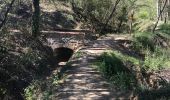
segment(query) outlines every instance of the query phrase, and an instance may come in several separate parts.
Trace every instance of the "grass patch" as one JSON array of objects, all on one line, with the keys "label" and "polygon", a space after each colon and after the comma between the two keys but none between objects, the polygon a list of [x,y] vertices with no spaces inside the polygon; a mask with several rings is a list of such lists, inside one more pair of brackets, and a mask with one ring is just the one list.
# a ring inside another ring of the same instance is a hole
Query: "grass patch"
[{"label": "grass patch", "polygon": [[147,71],[156,71],[170,67],[170,59],[169,54],[170,54],[169,50],[167,50],[158,48],[154,51],[156,52],[152,52],[148,50],[146,50],[146,54],[143,66]]},{"label": "grass patch", "polygon": [[164,33],[170,35],[170,24],[162,24],[161,26],[160,24],[158,31],[162,33]]},{"label": "grass patch", "polygon": [[82,57],[84,53],[80,51],[77,51],[73,56],[73,58],[78,58]]},{"label": "grass patch", "polygon": [[[169,54],[170,56],[169,48],[163,48],[160,44],[159,46],[156,42],[155,44],[156,34],[161,34],[162,34],[164,33],[159,33],[153,34],[155,33],[143,32],[138,32],[134,34],[133,39],[133,45],[134,49],[145,54],[145,58],[143,62],[139,65],[143,67],[141,68],[143,68],[147,71],[157,71],[162,69],[167,68],[170,66],[170,59]],[[164,30],[168,30],[167,25],[163,26],[165,25],[161,26],[161,29]],[[160,35],[166,38],[168,36]],[[165,42],[163,41],[159,43]],[[159,41],[159,38],[158,39]]]},{"label": "grass patch", "polygon": [[[95,68],[97,68],[103,75],[105,77],[113,84],[119,89],[123,89],[124,90],[129,89],[133,89],[135,86],[136,80],[134,75],[130,72],[129,67],[128,69],[126,65],[128,61],[129,62],[130,62],[134,64],[135,66],[135,64],[139,64],[139,60],[136,59],[132,57],[128,56],[122,54],[117,51],[109,51],[104,53],[99,57],[99,61],[95,63],[94,64]],[[133,67],[135,67],[134,65]]]},{"label": "grass patch", "polygon": [[147,49],[147,48],[152,51],[154,51],[154,47],[155,48],[153,40],[154,34],[149,32],[138,32],[134,34],[133,39],[133,48],[138,51],[141,51],[143,49]]},{"label": "grass patch", "polygon": [[[134,34],[133,39],[133,48],[137,51],[141,52],[145,54],[145,58],[143,62],[142,60],[143,63],[141,63],[142,68],[143,68],[147,71],[156,71],[166,68],[170,66],[170,56],[169,58],[170,52],[168,47],[164,48],[162,44],[167,42],[169,40],[163,41],[164,39],[162,38],[169,39],[166,37],[169,37],[162,34],[166,33],[166,35],[167,33],[168,35],[167,30],[170,30],[169,29],[168,25],[162,25],[161,27],[160,25],[160,29],[159,32],[161,31],[165,33],[155,33],[154,35],[154,33],[144,32],[138,32]],[[162,36],[161,38],[156,36],[156,34],[160,34]],[[156,40],[160,41],[157,44]]]},{"label": "grass patch", "polygon": [[154,52],[147,50],[147,52],[144,61],[141,61],[133,57],[127,55],[123,55],[123,54],[117,51],[109,51],[104,53],[99,57],[99,61],[94,63],[95,68],[99,70],[105,78],[106,77],[115,87],[116,85],[118,89],[122,89],[124,90],[128,89],[141,90],[146,90],[147,88],[146,84],[137,84],[138,78],[135,73],[140,67],[141,71],[148,71],[146,72],[156,71],[169,67],[170,62],[170,58],[168,55],[170,54],[169,50],[164,50],[157,48],[156,48],[155,52]]},{"label": "grass patch", "polygon": [[110,82],[115,85],[119,87],[118,88],[125,90],[128,89],[133,89],[133,86],[135,86],[136,81],[134,76],[131,74],[123,72],[118,72],[118,73],[114,75],[111,77],[110,78]]}]

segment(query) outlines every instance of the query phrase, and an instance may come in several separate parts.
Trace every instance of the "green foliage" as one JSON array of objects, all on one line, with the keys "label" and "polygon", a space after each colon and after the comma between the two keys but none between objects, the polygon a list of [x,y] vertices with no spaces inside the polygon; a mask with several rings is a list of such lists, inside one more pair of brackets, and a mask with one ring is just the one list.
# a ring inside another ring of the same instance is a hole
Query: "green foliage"
[{"label": "green foliage", "polygon": [[156,48],[155,52],[152,52],[148,50],[146,52],[144,63],[143,67],[148,71],[150,71],[161,70],[161,69],[170,67],[168,64],[170,63],[169,51],[167,50],[162,49],[158,48]]},{"label": "green foliage", "polygon": [[120,59],[116,57],[114,53],[109,53],[111,54],[105,53],[102,55],[101,54],[101,58],[102,62],[100,66],[99,65],[99,70],[105,75],[110,76],[108,77],[112,76],[112,75],[122,71],[124,66],[123,65],[123,64]]},{"label": "green foliage", "polygon": [[[25,94],[24,95],[26,100],[38,100],[36,99],[47,100],[52,99],[52,95],[51,97],[52,92],[50,88],[49,88],[47,83],[41,80],[42,81],[35,81],[24,90],[25,92]],[[47,89],[48,88],[50,89]],[[48,90],[45,90],[46,89]]]},{"label": "green foliage", "polygon": [[[77,7],[81,9],[83,11],[81,11],[84,16],[86,16],[86,20],[85,22],[89,24],[98,32],[98,31],[100,32],[103,27],[108,19],[114,7],[114,5],[116,1],[110,0],[100,0],[100,2],[97,0],[88,0],[82,1],[78,0],[74,0]],[[110,20],[110,21],[106,27],[106,30],[113,32],[114,31],[124,32],[128,30],[128,23],[127,25],[128,19],[128,12],[129,12],[131,8],[129,8],[135,4],[130,2],[132,1],[126,0],[124,1],[120,1],[120,2],[117,7],[114,13],[114,14]],[[123,31],[122,29],[123,27]]]},{"label": "green foliage", "polygon": [[41,60],[43,57],[44,56],[39,53],[41,52],[35,51],[34,51],[30,48],[26,48],[28,49],[26,53],[25,51],[25,53],[20,55],[20,59],[21,63],[26,65],[28,65],[26,64],[31,62],[33,64],[31,65],[36,65],[36,61]]},{"label": "green foliage", "polygon": [[[143,64],[140,66],[143,66],[143,68],[149,71],[158,70],[169,67],[168,63],[169,64],[170,63],[169,60],[169,55],[170,53],[168,52],[169,48],[168,50],[164,49],[159,45],[155,43],[155,39],[157,39],[155,34],[147,32],[137,32],[136,34],[135,32],[133,39],[134,37],[133,42],[133,47],[138,51],[142,51],[140,52],[145,53],[145,58]],[[164,29],[166,30],[167,28],[163,26],[161,27],[164,27],[160,29]]]},{"label": "green foliage", "polygon": [[134,23],[134,30],[138,32],[152,32],[153,28],[155,24],[154,25],[154,21],[146,19],[142,19],[137,21]]},{"label": "green foliage", "polygon": [[127,73],[121,72],[122,73],[117,73],[117,74],[112,76],[110,79],[111,83],[117,85],[115,86],[119,86],[120,89],[124,89],[125,90],[134,88],[132,87],[135,86],[135,77],[132,75]]},{"label": "green foliage", "polygon": [[155,19],[156,15],[156,11],[157,7],[156,9],[156,4],[155,0],[144,0],[142,1],[138,1],[138,12],[136,12],[136,16],[140,19],[145,19],[150,20],[153,19],[151,20]]},{"label": "green foliage", "polygon": [[116,51],[112,51],[110,52],[106,52],[102,54],[100,58],[100,62],[95,63],[97,69],[107,78],[108,78],[111,83],[115,85],[120,89],[131,89],[136,86],[135,85],[136,80],[133,74],[129,72],[129,69],[125,66],[127,62],[132,62],[135,66],[135,64],[139,64],[139,61],[136,59],[132,57],[126,56]]},{"label": "green foliage", "polygon": [[[140,22],[142,21],[140,20],[146,20],[145,23],[148,20],[154,19],[156,15],[156,8],[155,1],[153,0],[142,0],[144,1],[136,0],[121,0],[118,5],[115,11],[113,16],[110,20],[110,21],[106,27],[109,32],[126,32],[130,29],[127,27],[129,27],[130,13],[133,9],[134,13],[134,19],[133,23]],[[100,0],[100,2],[97,0],[86,0],[82,1],[78,0],[74,0],[76,6],[82,10],[82,14],[86,16],[88,16],[88,21],[85,21],[89,24],[90,23],[96,31],[99,31],[102,27],[110,15],[114,7],[114,4],[116,0]],[[148,25],[144,25],[148,28],[150,24],[146,24]]]},{"label": "green foliage", "polygon": [[155,0],[144,0],[140,1],[142,0],[137,0],[134,7],[133,7],[135,11],[135,19],[136,19],[133,26],[134,26],[134,30],[136,31],[143,32],[149,32],[147,31],[151,32],[153,28],[155,23],[155,19],[157,15],[156,13],[157,11],[156,12],[157,7],[156,9],[156,4]]},{"label": "green foliage", "polygon": [[157,31],[159,31],[166,34],[170,35],[170,24],[162,24],[159,26],[159,30]]},{"label": "green foliage", "polygon": [[49,77],[49,78],[44,80],[44,79],[35,80],[26,88],[25,88],[24,92],[24,96],[26,100],[35,100],[39,99],[44,100],[50,100],[52,99],[54,95],[53,96],[53,91],[56,89],[59,84],[61,80],[64,76],[60,77],[58,73],[54,73],[50,76]]},{"label": "green foliage", "polygon": [[134,37],[133,42],[133,46],[137,51],[141,51],[141,52],[145,53],[145,58],[143,64],[141,66],[148,71],[158,70],[169,67],[168,63],[169,64],[170,63],[169,60],[169,55],[170,53],[168,52],[169,48],[168,50],[164,49],[159,45],[158,45],[154,42],[155,38],[156,35],[152,33],[146,32],[137,32],[139,33],[135,33],[133,39]]},{"label": "green foliage", "polygon": [[73,58],[78,58],[82,57],[84,53],[79,51],[78,50],[75,54],[74,52]]},{"label": "green foliage", "polygon": [[139,12],[139,17],[142,19],[148,19],[149,15],[150,14],[146,11],[143,11]]},{"label": "green foliage", "polygon": [[143,49],[147,49],[148,48],[152,51],[154,51],[154,47],[155,48],[153,40],[154,34],[149,32],[138,32],[134,34],[133,39],[133,45],[134,49],[138,50],[139,51]]},{"label": "green foliage", "polygon": [[[166,68],[170,67],[169,65],[170,63],[170,59],[169,54],[170,54],[169,50],[165,50],[157,47],[154,52],[153,52],[148,49],[147,48],[145,58],[142,62],[137,59],[136,58],[124,55],[119,52],[115,51],[111,51],[103,53],[100,58],[99,61],[94,64],[97,69],[113,84],[117,86],[120,89],[140,89],[138,90],[144,89],[144,90],[148,87],[143,84],[137,84],[135,75],[132,74],[137,68],[138,70],[137,66],[140,66],[142,70],[143,69],[144,69],[149,72],[152,71],[157,71]],[[129,63],[130,61],[131,70],[128,69]]]},{"label": "green foliage", "polygon": [[[134,13],[133,24],[137,22],[138,23],[142,21],[140,20],[149,20],[154,19],[156,14],[156,10],[155,1],[153,0],[142,0],[144,1],[136,0],[121,0],[116,8],[115,12],[114,13],[107,26],[106,27],[105,31],[110,33],[111,32],[128,32],[129,30],[129,26],[130,14],[133,9]],[[84,0],[82,1],[78,0],[74,0],[76,6],[82,10],[83,11],[81,11],[83,15],[81,18],[85,17],[86,20],[85,21],[88,25],[90,24],[94,30],[95,27],[96,32],[100,32],[101,29],[104,24],[109,17],[114,7],[114,5],[116,1],[110,0],[100,0],[100,2],[97,0]],[[142,27],[147,28],[149,27],[150,29],[150,24],[145,25],[143,26],[142,24]],[[145,21],[146,23],[149,21]]]},{"label": "green foliage", "polygon": [[25,89],[25,96],[26,100],[33,100],[33,97],[36,97],[32,95],[35,95],[34,90],[36,90],[36,86],[35,85],[31,85]]}]

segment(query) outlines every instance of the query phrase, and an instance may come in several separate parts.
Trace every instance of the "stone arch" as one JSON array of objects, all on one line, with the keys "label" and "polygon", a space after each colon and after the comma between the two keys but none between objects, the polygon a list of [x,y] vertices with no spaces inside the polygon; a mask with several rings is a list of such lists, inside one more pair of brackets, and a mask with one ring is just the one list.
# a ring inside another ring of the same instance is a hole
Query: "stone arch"
[{"label": "stone arch", "polygon": [[66,47],[57,47],[59,48],[55,48],[54,51],[54,57],[56,58],[57,62],[57,63],[62,62],[66,62],[70,59],[74,52],[74,50]]}]

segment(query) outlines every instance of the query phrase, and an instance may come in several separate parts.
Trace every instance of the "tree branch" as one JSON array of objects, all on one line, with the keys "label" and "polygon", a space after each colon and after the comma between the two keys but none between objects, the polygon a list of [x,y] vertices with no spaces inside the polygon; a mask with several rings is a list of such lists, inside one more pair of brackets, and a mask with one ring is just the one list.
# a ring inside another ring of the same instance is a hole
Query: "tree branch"
[{"label": "tree branch", "polygon": [[110,20],[113,16],[113,15],[116,10],[118,3],[119,5],[120,0],[117,0],[115,4],[114,3],[114,7],[109,17],[106,21],[106,23],[105,23],[103,28],[102,28],[101,32],[105,29],[108,24]]},{"label": "tree branch", "polygon": [[15,0],[12,0],[5,14],[5,18],[3,19],[1,24],[0,25],[0,29],[3,27],[7,20],[8,15],[11,9],[13,4],[14,4]]},{"label": "tree branch", "polygon": [[154,27],[152,31],[154,33],[158,24],[158,23],[163,12],[166,6],[168,0],[166,0],[163,6],[163,7],[160,11],[160,13]]}]

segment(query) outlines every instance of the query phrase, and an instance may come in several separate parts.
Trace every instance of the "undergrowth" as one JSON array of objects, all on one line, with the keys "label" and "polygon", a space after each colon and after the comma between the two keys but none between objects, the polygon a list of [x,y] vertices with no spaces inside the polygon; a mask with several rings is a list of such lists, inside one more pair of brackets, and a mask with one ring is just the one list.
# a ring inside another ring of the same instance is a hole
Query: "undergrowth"
[{"label": "undergrowth", "polygon": [[161,26],[160,24],[158,31],[162,33],[164,33],[170,35],[170,24],[162,24]]},{"label": "undergrowth", "polygon": [[141,89],[144,90],[148,88],[143,89],[145,88],[142,87],[146,87],[148,86],[142,86],[145,84],[138,84],[137,82],[138,80],[136,75],[135,72],[139,69],[143,71],[149,72],[153,71],[157,71],[162,69],[170,67],[170,57],[166,54],[170,53],[169,50],[164,50],[157,48],[156,48],[155,52],[150,51],[149,49],[144,52],[147,52],[143,61],[142,61],[136,58],[130,56],[124,55],[121,53],[117,51],[109,51],[104,53],[99,57],[99,61],[95,63],[94,64],[95,68],[99,70],[103,75],[105,77],[113,84],[119,89],[124,89],[122,90],[130,89],[139,90]]},{"label": "undergrowth", "polygon": [[126,67],[126,63],[127,65],[129,61],[130,62],[134,64],[139,64],[139,60],[136,59],[132,57],[128,56],[126,56],[116,51],[109,51],[111,52],[106,52],[101,55],[99,59],[100,59],[99,62],[94,63],[95,66],[103,75],[105,77],[113,84],[117,86],[118,89],[123,89],[123,90],[136,88],[135,86],[134,88],[136,81],[135,76],[131,73],[129,68]]},{"label": "undergrowth", "polygon": [[57,73],[54,73],[45,79],[39,79],[39,80],[37,79],[33,81],[32,82],[27,88],[25,88],[24,92],[24,96],[26,100],[50,100],[54,99],[54,93],[56,92],[54,92],[57,87],[58,87],[60,83],[63,83],[63,80],[65,77],[64,73],[62,76]]},{"label": "undergrowth", "polygon": [[[162,69],[167,68],[170,66],[170,59],[169,54],[170,56],[169,48],[168,46],[164,47],[161,45],[160,44],[163,44],[170,40],[166,37],[169,37],[165,35],[162,35],[166,33],[158,33],[142,32],[136,32],[135,34],[134,32],[133,41],[133,48],[137,51],[144,54],[145,56],[144,60],[141,66],[147,71],[157,71]],[[163,26],[159,26],[161,27],[159,31],[162,30],[168,30],[167,27],[165,27],[164,28],[164,24]],[[161,34],[162,37],[157,39],[156,36],[156,34]],[[158,40],[159,42],[160,43],[158,44],[154,41]],[[167,41],[162,41],[165,40],[161,38],[165,38],[166,40]],[[165,25],[166,26],[168,25]]]},{"label": "undergrowth", "polygon": [[155,51],[156,52],[152,52],[148,50],[145,51],[146,53],[144,62],[143,67],[148,71],[157,71],[163,69],[168,68],[170,67],[169,63],[170,65],[170,59],[169,54],[170,54],[169,50],[167,50],[161,49],[157,47]]},{"label": "undergrowth", "polygon": [[141,51],[143,49],[147,49],[147,47],[150,51],[154,51],[154,47],[155,49],[154,45],[155,47],[153,40],[154,34],[149,32],[136,32],[138,33],[134,33],[133,38],[133,48],[138,51]]}]

